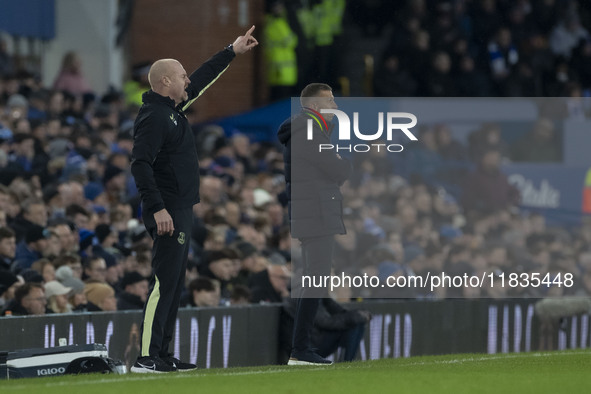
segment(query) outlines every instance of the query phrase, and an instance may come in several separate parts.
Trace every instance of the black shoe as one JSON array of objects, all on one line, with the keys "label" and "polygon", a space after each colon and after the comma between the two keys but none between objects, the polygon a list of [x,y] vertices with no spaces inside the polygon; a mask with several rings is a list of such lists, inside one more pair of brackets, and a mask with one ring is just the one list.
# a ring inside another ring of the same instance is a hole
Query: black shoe
[{"label": "black shoe", "polygon": [[309,351],[310,352],[297,353],[293,353],[290,358],[287,365],[293,366],[296,365],[331,365],[334,363],[329,360],[322,357],[315,352]]},{"label": "black shoe", "polygon": [[197,369],[197,366],[194,364],[182,362],[178,359],[172,356],[173,355],[168,355],[170,356],[160,358],[165,362],[165,363],[171,366],[175,367],[178,372],[185,372],[195,370]]},{"label": "black shoe", "polygon": [[150,357],[139,357],[136,361],[134,365],[130,369],[130,371],[136,373],[161,373],[174,372],[178,369],[173,365],[171,365],[165,362],[159,357]]}]

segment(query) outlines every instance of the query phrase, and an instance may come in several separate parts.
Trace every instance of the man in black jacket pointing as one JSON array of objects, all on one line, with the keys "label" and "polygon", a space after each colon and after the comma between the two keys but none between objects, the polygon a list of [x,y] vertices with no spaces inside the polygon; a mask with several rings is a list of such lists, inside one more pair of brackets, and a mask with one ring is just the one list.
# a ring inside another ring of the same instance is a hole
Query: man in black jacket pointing
[{"label": "man in black jacket pointing", "polygon": [[130,371],[138,373],[153,373],[191,370],[197,367],[192,364],[181,362],[169,353],[169,345],[173,334],[187,262],[192,219],[192,207],[199,202],[199,165],[192,131],[184,112],[228,67],[235,55],[247,52],[259,43],[251,36],[254,26],[243,36],[239,36],[234,43],[216,54],[189,76],[179,62],[173,59],[160,59],[151,66],[148,77],[152,89],[143,94],[143,103],[134,125],[134,140],[131,169],[141,196],[143,222],[154,241],[152,266],[153,270],[147,302],[144,307],[141,335],[141,353]]}]

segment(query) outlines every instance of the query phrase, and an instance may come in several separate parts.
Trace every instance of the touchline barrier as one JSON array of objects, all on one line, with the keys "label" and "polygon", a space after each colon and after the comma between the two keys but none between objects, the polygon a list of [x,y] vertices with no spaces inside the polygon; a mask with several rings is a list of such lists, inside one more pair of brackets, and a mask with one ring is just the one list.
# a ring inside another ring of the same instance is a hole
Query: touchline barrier
[{"label": "touchline barrier", "polygon": [[[351,303],[347,307],[367,309],[372,312],[373,318],[368,324],[357,356],[361,360],[459,353],[501,353],[573,348],[585,348],[590,346],[589,315],[577,315],[558,320],[545,328],[535,312],[536,299],[521,300],[517,299],[497,300],[484,299],[472,300],[455,299],[451,300],[373,300],[360,303]],[[201,368],[214,368],[276,364],[278,359],[278,342],[281,314],[281,304],[179,310],[174,337],[170,350],[181,359],[195,363]],[[63,337],[68,345],[97,343],[106,345],[111,358],[121,360],[129,368],[139,353],[141,312],[111,312],[0,318],[0,351],[12,351],[22,349],[56,347]]]}]

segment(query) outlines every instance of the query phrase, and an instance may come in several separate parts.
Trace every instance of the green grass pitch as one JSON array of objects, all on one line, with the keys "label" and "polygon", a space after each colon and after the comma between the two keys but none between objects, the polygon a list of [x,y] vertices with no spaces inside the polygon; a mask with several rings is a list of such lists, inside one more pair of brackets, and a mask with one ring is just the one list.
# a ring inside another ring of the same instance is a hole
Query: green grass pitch
[{"label": "green grass pitch", "polygon": [[193,372],[151,375],[128,374],[124,375],[87,375],[6,380],[0,381],[0,394],[17,393],[66,394],[71,393],[96,394],[199,393],[295,393],[299,394],[322,393],[533,393],[591,393],[591,350],[574,350],[558,352],[524,353],[495,355],[473,354],[417,357],[402,359],[386,359],[362,362],[344,363],[323,367],[297,367],[277,366],[202,370]]}]

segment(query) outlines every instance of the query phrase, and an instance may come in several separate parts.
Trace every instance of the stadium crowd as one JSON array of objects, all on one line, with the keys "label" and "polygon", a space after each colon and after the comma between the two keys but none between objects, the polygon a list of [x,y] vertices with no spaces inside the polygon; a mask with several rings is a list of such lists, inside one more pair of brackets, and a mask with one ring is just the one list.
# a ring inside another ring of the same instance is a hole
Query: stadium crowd
[{"label": "stadium crowd", "polygon": [[392,25],[391,35],[375,75],[375,92],[377,96],[472,97],[504,96],[525,97],[548,97],[589,95],[591,86],[587,64],[591,55],[591,44],[589,30],[591,13],[588,2],[571,0],[551,0],[537,1],[473,0],[445,1],[412,0],[405,2],[352,2],[360,9],[351,16],[367,35],[380,34]]},{"label": "stadium crowd", "polygon": [[[101,95],[91,91],[75,54],[64,60],[64,69],[53,87],[42,86],[38,78],[20,67],[3,51],[0,57],[0,305],[4,315],[20,315],[142,309],[146,298],[151,257],[151,240],[140,221],[139,197],[129,170],[136,106],[128,104],[123,92],[111,91]],[[423,127],[417,145],[395,160],[379,152],[355,156],[355,175],[343,188],[347,235],[338,236],[334,272],[375,275],[383,282],[390,276],[424,275],[428,272],[469,273],[572,273],[577,279],[573,287],[543,286],[526,295],[591,294],[591,221],[584,218],[580,226],[568,230],[547,225],[543,215],[519,210],[519,194],[498,168],[503,157],[527,161],[560,161],[560,152],[552,151],[552,140],[542,138],[536,158],[526,156],[532,151],[504,143],[495,124],[484,124],[472,133],[468,146],[455,140],[444,124]],[[581,1],[475,1],[435,2],[410,0],[406,2],[348,2],[364,12],[356,12],[356,22],[366,27],[369,36],[393,21],[385,16],[398,15],[391,45],[385,52],[383,66],[376,74],[376,93],[386,96],[509,96],[580,95],[591,89],[588,62],[591,57],[588,5]],[[289,294],[291,260],[299,258],[289,232],[281,151],[272,143],[253,143],[240,132],[229,137],[216,125],[194,126],[201,165],[201,203],[195,206],[190,258],[182,304],[187,307],[206,307],[283,301]],[[338,301],[368,298],[504,297],[518,295],[522,288],[479,288],[440,289],[433,294],[410,288],[387,291],[340,288],[333,294]],[[375,4],[403,9],[392,14],[372,9]]]},{"label": "stadium crowd", "polygon": [[356,39],[382,43],[381,55],[376,57],[373,81],[373,95],[381,97],[484,97],[495,96],[526,97],[589,96],[591,92],[591,76],[589,69],[591,54],[591,8],[588,2],[581,0],[408,0],[404,1],[330,0],[303,0],[297,1],[267,0],[264,35],[267,77],[271,100],[292,96],[310,82],[322,81],[339,88],[339,76],[361,73],[347,69],[347,56]]}]

